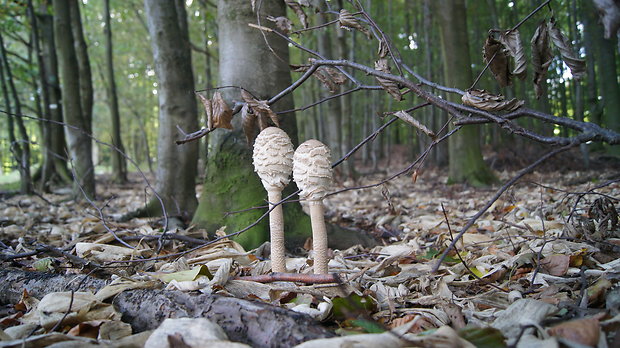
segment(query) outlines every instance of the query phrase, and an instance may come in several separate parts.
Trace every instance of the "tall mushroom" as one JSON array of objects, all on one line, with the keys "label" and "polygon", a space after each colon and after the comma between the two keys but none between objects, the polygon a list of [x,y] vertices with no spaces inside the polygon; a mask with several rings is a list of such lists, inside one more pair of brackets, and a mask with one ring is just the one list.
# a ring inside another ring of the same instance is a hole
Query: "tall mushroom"
[{"label": "tall mushroom", "polygon": [[283,214],[281,205],[272,207],[281,200],[281,193],[284,188],[290,181],[290,175],[292,170],[292,166],[294,149],[291,141],[286,132],[276,127],[269,127],[262,130],[255,140],[253,152],[253,160],[255,171],[259,176],[263,185],[268,193],[269,208],[273,208],[269,214],[271,247],[271,263],[273,272],[286,272],[284,237]]},{"label": "tall mushroom", "polygon": [[330,149],[320,141],[312,139],[305,142],[300,145],[295,152],[293,162],[293,177],[299,189],[301,189],[300,197],[309,201],[310,213],[313,236],[314,264],[314,274],[328,274],[328,263],[327,252],[328,246],[326,228],[324,218],[324,206],[322,201],[333,181],[331,163]]}]

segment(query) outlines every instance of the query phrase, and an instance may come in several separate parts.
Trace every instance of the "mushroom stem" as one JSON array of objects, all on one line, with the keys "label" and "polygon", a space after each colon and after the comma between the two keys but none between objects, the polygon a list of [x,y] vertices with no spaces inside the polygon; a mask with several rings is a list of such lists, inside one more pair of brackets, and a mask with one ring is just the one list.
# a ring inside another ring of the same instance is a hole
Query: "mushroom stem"
[{"label": "mushroom stem", "polygon": [[271,209],[269,216],[270,225],[271,257],[270,255],[271,261],[272,272],[286,272],[284,237],[283,218],[283,210],[281,204],[274,207],[276,203],[280,202],[281,198],[281,191],[277,190],[269,190],[268,193],[269,207]]},{"label": "mushroom stem", "polygon": [[312,230],[313,232],[314,269],[314,274],[328,274],[328,255],[327,257],[328,245],[326,227],[324,219],[324,206],[322,200],[310,200],[309,204]]}]

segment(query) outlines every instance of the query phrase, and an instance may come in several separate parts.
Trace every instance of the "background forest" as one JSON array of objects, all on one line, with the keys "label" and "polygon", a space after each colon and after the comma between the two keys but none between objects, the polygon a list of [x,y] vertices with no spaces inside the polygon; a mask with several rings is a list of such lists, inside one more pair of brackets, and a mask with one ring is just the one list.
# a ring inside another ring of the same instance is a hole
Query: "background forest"
[{"label": "background forest", "polygon": [[[100,141],[116,144],[145,171],[154,171],[157,164],[158,122],[157,94],[159,89],[147,25],[147,14],[141,1],[80,1],[79,6],[87,62],[80,62],[89,66],[92,85],[92,136]],[[591,1],[552,1],[553,13],[546,8],[519,27],[527,56],[531,56],[529,41],[540,21],[553,15],[557,24],[568,37],[579,57],[586,60],[587,72],[581,82],[577,82],[559,55],[554,56],[542,87],[542,97],[537,99],[530,76],[524,80],[515,79],[511,87],[499,88],[491,73],[484,74],[476,87],[522,100],[530,107],[548,113],[591,122],[618,130],[620,95],[617,76],[617,50],[615,39],[603,39],[604,30]],[[2,6],[3,72],[3,110],[49,120],[62,106],[58,99],[58,82],[52,21],[55,12],[50,1],[5,1]],[[389,37],[403,59],[415,72],[436,83],[450,86],[441,63],[446,59],[441,51],[438,15],[428,1],[367,1],[367,10]],[[367,91],[345,98],[339,98],[296,113],[300,139],[316,138],[328,143],[337,159],[386,121],[379,113],[396,108],[396,103],[388,94]],[[46,134],[58,131],[61,127],[25,118],[10,118],[5,114],[0,120],[3,130],[0,140],[0,157],[3,185],[18,182],[19,152],[29,151],[29,161],[36,190],[47,189],[49,182],[70,181],[70,172],[58,168],[55,176],[44,172],[47,158],[67,157],[61,147],[51,148]],[[477,75],[485,66],[481,53],[488,29],[511,28],[539,5],[539,1],[467,1],[466,12],[460,14],[468,19],[467,46],[450,48],[445,54],[457,57],[470,57],[472,71]],[[196,0],[185,2],[189,39],[192,50],[191,65],[197,91],[218,86],[218,61],[228,58],[219,57],[217,11],[216,3]],[[381,161],[394,159],[397,153],[401,159],[412,159],[425,148],[428,138],[420,135],[415,128],[401,122],[389,128],[343,167],[343,175],[353,175],[370,167],[375,171]],[[335,26],[302,34],[304,45],[322,52],[330,58],[344,58],[361,62],[372,61],[377,47],[360,32],[348,32]],[[480,143],[485,150],[494,149],[496,153],[516,153],[524,141],[491,125],[480,127]],[[94,143],[92,157],[97,173],[111,172],[116,167],[115,177],[122,181],[126,158],[118,157],[110,146]],[[331,93],[317,80],[295,91],[295,106],[305,106]],[[417,114],[421,122],[433,130],[445,124],[446,116],[434,108],[425,108]],[[529,121],[528,127],[538,129],[547,134],[570,135],[570,130],[558,126],[545,128],[542,122]],[[439,165],[446,165],[449,158],[445,146],[438,146],[430,160]],[[291,64],[305,64],[308,54],[291,48]],[[417,97],[407,97],[397,107],[404,108],[418,104]],[[331,20],[327,15],[311,17],[311,26]],[[209,147],[201,144],[199,157],[203,162]],[[594,144],[589,151],[605,150]],[[39,32],[33,31],[34,19]]]},{"label": "background forest", "polygon": [[[400,335],[423,345],[444,328],[464,347],[482,336],[496,346],[548,337],[531,333],[523,323],[537,323],[539,331],[592,346],[620,341],[617,329],[620,322],[618,176],[620,164],[619,4],[608,0],[413,0],[3,0],[0,13],[0,303],[22,303],[28,295],[20,284],[5,277],[29,278],[32,269],[50,274],[50,282],[30,287],[32,299],[51,296],[36,306],[9,307],[11,329],[34,320],[39,333],[61,330],[75,300],[119,307],[110,321],[123,327],[124,334],[157,328],[164,314],[182,316],[181,305],[194,317],[214,316],[230,338],[257,346],[287,346],[344,332],[379,332],[407,325],[405,332],[375,338],[395,340],[394,346],[407,344]],[[276,194],[259,173],[257,162],[282,163],[257,147],[277,141],[261,138],[264,129],[289,137],[297,151],[314,138],[331,148],[331,156],[315,162],[317,182],[327,185],[309,193],[297,178],[279,181]],[[96,294],[78,291],[106,289],[100,279],[128,282]],[[44,305],[71,302],[50,319]],[[293,332],[288,336],[259,326],[266,322]],[[286,245],[274,242],[274,229],[286,231]],[[73,273],[84,275],[82,282],[67,291]],[[244,320],[256,314],[277,316],[275,320]],[[157,305],[163,296],[183,297]],[[280,306],[311,316],[298,317]],[[207,306],[199,301],[221,301],[225,302]],[[319,240],[316,229],[329,238]]]}]

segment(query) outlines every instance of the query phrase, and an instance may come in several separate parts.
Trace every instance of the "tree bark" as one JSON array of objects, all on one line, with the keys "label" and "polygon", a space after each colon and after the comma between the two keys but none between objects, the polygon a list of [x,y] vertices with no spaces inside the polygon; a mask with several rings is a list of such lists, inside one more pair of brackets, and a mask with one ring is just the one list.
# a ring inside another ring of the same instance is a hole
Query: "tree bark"
[{"label": "tree bark", "polygon": [[[252,11],[250,2],[245,0],[219,0],[218,5],[219,85],[244,87],[260,99],[266,99],[276,94],[291,83],[290,71],[288,66],[289,54],[286,42],[269,33],[265,33],[269,47],[259,30],[249,27],[247,23],[256,23],[256,14]],[[241,131],[240,117],[234,117],[235,131],[217,130],[210,134],[210,150],[207,162],[206,175],[203,193],[193,221],[197,226],[213,231],[224,225],[228,227],[227,232],[237,231],[256,221],[265,211],[257,210],[226,216],[226,212],[240,210],[265,204],[266,193],[253,169],[251,145],[248,145]],[[299,204],[284,205],[285,230],[288,245],[300,245],[311,232],[308,216],[303,213]],[[264,219],[259,225],[235,238],[247,248],[256,247],[269,239],[268,219]],[[276,17],[285,15],[285,3],[280,0],[267,0],[262,2],[261,11],[261,25],[272,25],[264,16],[270,15]],[[298,144],[296,119],[294,114],[284,114],[280,119],[281,128],[290,136],[294,145]],[[242,101],[238,87],[221,90],[227,102]],[[292,95],[288,95],[273,106],[274,111],[293,109]],[[289,185],[283,194],[284,198],[291,192],[293,185]]]},{"label": "tree bark", "polygon": [[116,83],[114,73],[113,48],[112,41],[112,31],[110,17],[110,0],[104,0],[105,37],[106,59],[106,68],[108,84],[107,88],[108,102],[112,124],[112,143],[117,149],[112,151],[112,169],[116,183],[125,183],[127,180],[127,165],[122,153],[125,152],[121,136],[120,121],[120,117],[118,101]]},{"label": "tree bark", "polygon": [[[191,216],[197,205],[195,186],[195,179],[197,171],[198,142],[178,146],[174,143],[178,133],[177,126],[186,131],[192,131],[198,128],[196,100],[194,94],[194,80],[191,62],[191,51],[188,38],[185,9],[181,0],[145,0],[146,17],[154,56],[156,75],[158,79],[159,123],[157,152],[158,158],[156,176],[157,185],[156,189],[163,201],[168,214]],[[158,200],[152,200],[145,209],[148,215],[162,214]]]},{"label": "tree bark", "polygon": [[[445,81],[447,86],[465,89],[473,82],[467,34],[467,23],[464,15],[466,10],[464,0],[441,0],[436,2],[437,18],[440,29]],[[461,130],[449,138],[449,181],[454,182],[465,182],[474,186],[484,186],[493,182],[495,177],[484,162],[481,155],[479,127],[473,126],[464,126]],[[449,100],[456,102],[461,102],[458,96],[450,95]]]},{"label": "tree bark", "polygon": [[[32,193],[32,183],[30,167],[30,142],[21,114],[21,104],[13,78],[12,72],[4,45],[4,41],[0,33],[0,57],[6,74],[6,78],[13,100],[14,112],[18,116],[10,115],[9,126],[11,145],[15,155],[15,159],[18,165],[18,169],[20,176],[20,191],[23,195]],[[16,139],[13,128],[13,120],[16,122],[19,133],[19,139]],[[4,91],[7,105],[9,105],[9,97],[8,92]],[[3,84],[3,90],[7,88]],[[4,80],[1,82],[4,84]]]},{"label": "tree bark", "polygon": [[[131,324],[134,332],[156,329],[165,318],[180,318],[184,317],[195,318],[204,317],[219,324],[231,340],[249,344],[254,347],[290,347],[311,339],[334,336],[334,334],[306,315],[264,303],[222,296],[150,289],[125,291],[115,296],[112,302],[122,314],[122,320]],[[23,295],[23,290],[27,289],[30,296],[40,299],[47,293],[70,290],[95,292],[106,285],[106,281],[82,275],[57,275],[40,272],[27,272],[15,270],[0,270],[0,303],[4,305],[18,303]],[[78,290],[77,284],[81,284]]]},{"label": "tree bark", "polygon": [[92,135],[92,123],[93,101],[94,96],[92,80],[92,75],[86,41],[85,42],[78,0],[69,0],[70,21],[79,72],[80,100],[83,115],[88,127],[88,133]]},{"label": "tree bark", "polygon": [[65,159],[67,151],[63,126],[59,123],[63,121],[62,110],[60,82],[58,67],[58,61],[54,35],[53,16],[37,12],[36,16],[40,24],[41,44],[42,42],[41,52],[45,74],[45,80],[42,84],[42,88],[48,96],[48,100],[44,108],[44,113],[49,121],[43,123],[45,137],[43,138],[44,142],[44,154],[43,158],[41,182],[45,190],[49,190],[48,183],[49,181],[67,184],[71,183],[71,175],[68,170]]},{"label": "tree bark", "polygon": [[54,33],[61,67],[63,115],[66,124],[65,131],[69,152],[75,172],[74,185],[74,196],[79,199],[82,191],[89,197],[95,197],[95,185],[94,168],[92,160],[92,142],[90,136],[90,122],[82,109],[82,101],[80,87],[80,78],[78,62],[75,48],[73,44],[73,34],[71,30],[72,25],[69,2],[64,0],[54,0]]},{"label": "tree bark", "polygon": [[[616,62],[616,48],[617,48],[615,35],[610,39],[605,39],[603,29],[601,23],[595,19],[596,15],[596,11],[592,3],[588,2],[585,6],[590,18],[587,23],[591,28],[591,37],[593,40],[594,53],[596,57],[598,79],[603,102],[602,126],[606,127],[617,132],[620,132],[620,87],[618,83],[617,67]],[[620,156],[620,146],[616,145],[607,147],[607,153],[616,156]]]}]

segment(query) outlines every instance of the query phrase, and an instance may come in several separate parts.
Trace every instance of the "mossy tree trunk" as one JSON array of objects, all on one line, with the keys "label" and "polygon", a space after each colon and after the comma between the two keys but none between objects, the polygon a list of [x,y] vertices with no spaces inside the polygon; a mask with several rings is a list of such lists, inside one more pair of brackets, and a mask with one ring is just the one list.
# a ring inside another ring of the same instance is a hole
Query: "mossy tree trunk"
[{"label": "mossy tree trunk", "polygon": [[[267,194],[253,168],[252,161],[252,149],[241,132],[240,117],[236,116],[233,122],[235,130],[216,130],[210,137],[210,149],[207,161],[206,176],[203,192],[193,222],[199,227],[204,227],[211,233],[221,226],[227,226],[227,233],[237,231],[251,224],[267,210],[262,209],[227,215],[230,212],[265,205]],[[252,11],[250,2],[246,0],[220,0],[218,4],[219,52],[219,85],[243,87],[261,99],[266,99],[276,94],[292,82],[288,65],[289,55],[286,42],[266,32],[267,44],[261,32],[248,26],[248,23],[256,23],[256,14]],[[311,233],[309,220],[297,202],[284,205],[285,234],[288,245],[298,245]],[[268,220],[264,219],[260,224],[234,238],[247,248],[254,248],[269,239]],[[276,17],[285,15],[285,3],[280,0],[266,0],[260,5],[261,25],[268,25],[267,14]],[[280,117],[281,128],[288,133],[294,145],[298,144],[295,114],[289,113]],[[241,100],[239,88],[226,88],[221,90],[229,104]],[[293,108],[293,98],[289,95],[272,106],[275,111]],[[284,193],[283,197],[294,190],[294,184],[290,184]]]},{"label": "mossy tree trunk", "polygon": [[[473,81],[467,34],[466,10],[464,0],[440,0],[435,3],[437,20],[440,27],[441,42],[445,82],[446,86],[467,89]],[[480,128],[476,126],[466,126],[449,138],[449,178],[451,182],[465,182],[473,186],[485,186],[496,180],[494,176],[482,158],[480,144]],[[460,102],[460,96],[452,94],[448,98],[455,102]]]}]

